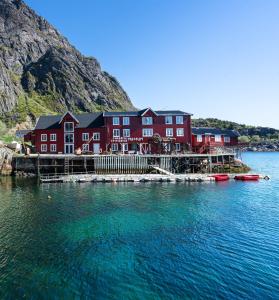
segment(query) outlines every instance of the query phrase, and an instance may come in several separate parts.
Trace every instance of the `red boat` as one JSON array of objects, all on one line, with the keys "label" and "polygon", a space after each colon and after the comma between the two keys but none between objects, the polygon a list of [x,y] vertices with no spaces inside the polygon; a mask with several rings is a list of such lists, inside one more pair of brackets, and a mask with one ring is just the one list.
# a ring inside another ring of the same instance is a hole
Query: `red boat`
[{"label": "red boat", "polygon": [[235,180],[250,181],[258,181],[260,177],[259,175],[253,175],[247,174],[249,175],[238,175],[234,177]]},{"label": "red boat", "polygon": [[218,174],[211,176],[215,178],[215,181],[228,181],[229,180],[229,176],[226,174]]}]

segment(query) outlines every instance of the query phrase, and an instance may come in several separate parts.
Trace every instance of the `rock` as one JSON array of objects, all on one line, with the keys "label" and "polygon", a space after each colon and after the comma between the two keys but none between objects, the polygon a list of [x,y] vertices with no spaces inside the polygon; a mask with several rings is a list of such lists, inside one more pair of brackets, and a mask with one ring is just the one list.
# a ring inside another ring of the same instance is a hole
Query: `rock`
[{"label": "rock", "polygon": [[30,116],[33,122],[40,113],[63,112],[68,109],[75,111],[92,111],[97,109],[110,110],[119,109],[123,110],[134,109],[129,98],[116,79],[102,70],[96,58],[85,57],[76,49],[51,25],[44,19],[38,15],[21,0],[0,0],[0,114],[3,120],[11,121],[15,124],[25,121],[26,117]]}]

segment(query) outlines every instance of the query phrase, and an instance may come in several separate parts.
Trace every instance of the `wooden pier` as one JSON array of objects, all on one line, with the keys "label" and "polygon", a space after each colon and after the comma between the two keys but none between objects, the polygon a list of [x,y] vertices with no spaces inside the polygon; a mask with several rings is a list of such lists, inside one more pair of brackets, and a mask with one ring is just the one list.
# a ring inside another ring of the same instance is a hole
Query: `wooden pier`
[{"label": "wooden pier", "polygon": [[50,175],[93,174],[148,174],[152,173],[177,174],[216,173],[221,172],[232,173],[237,166],[235,159],[235,154],[229,153],[222,153],[218,154],[194,154],[172,155],[61,155],[50,155],[34,154],[27,156],[15,156],[13,159],[13,166],[15,174],[22,172],[36,174],[37,176]]}]

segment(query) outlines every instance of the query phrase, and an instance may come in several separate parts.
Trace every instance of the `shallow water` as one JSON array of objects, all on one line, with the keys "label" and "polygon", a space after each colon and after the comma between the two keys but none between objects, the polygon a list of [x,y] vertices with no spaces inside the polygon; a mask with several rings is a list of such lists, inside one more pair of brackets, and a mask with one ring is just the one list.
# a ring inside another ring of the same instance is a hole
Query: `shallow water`
[{"label": "shallow water", "polygon": [[0,190],[0,299],[7,299],[87,299],[174,299],[197,298],[256,299],[279,298],[279,153],[252,153],[244,155],[244,160],[258,172],[270,175],[271,181],[247,182],[156,184],[59,184],[39,185],[29,180],[12,180],[8,178],[1,179]]}]

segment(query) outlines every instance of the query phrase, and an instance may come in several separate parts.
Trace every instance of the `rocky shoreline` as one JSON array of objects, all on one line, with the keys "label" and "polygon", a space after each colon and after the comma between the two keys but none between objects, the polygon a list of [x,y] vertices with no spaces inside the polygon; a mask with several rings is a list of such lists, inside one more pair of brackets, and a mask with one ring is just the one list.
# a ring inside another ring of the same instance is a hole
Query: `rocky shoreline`
[{"label": "rocky shoreline", "polygon": [[279,152],[279,141],[275,141],[277,142],[267,142],[253,143],[244,147],[241,147],[241,151],[246,152]]}]

